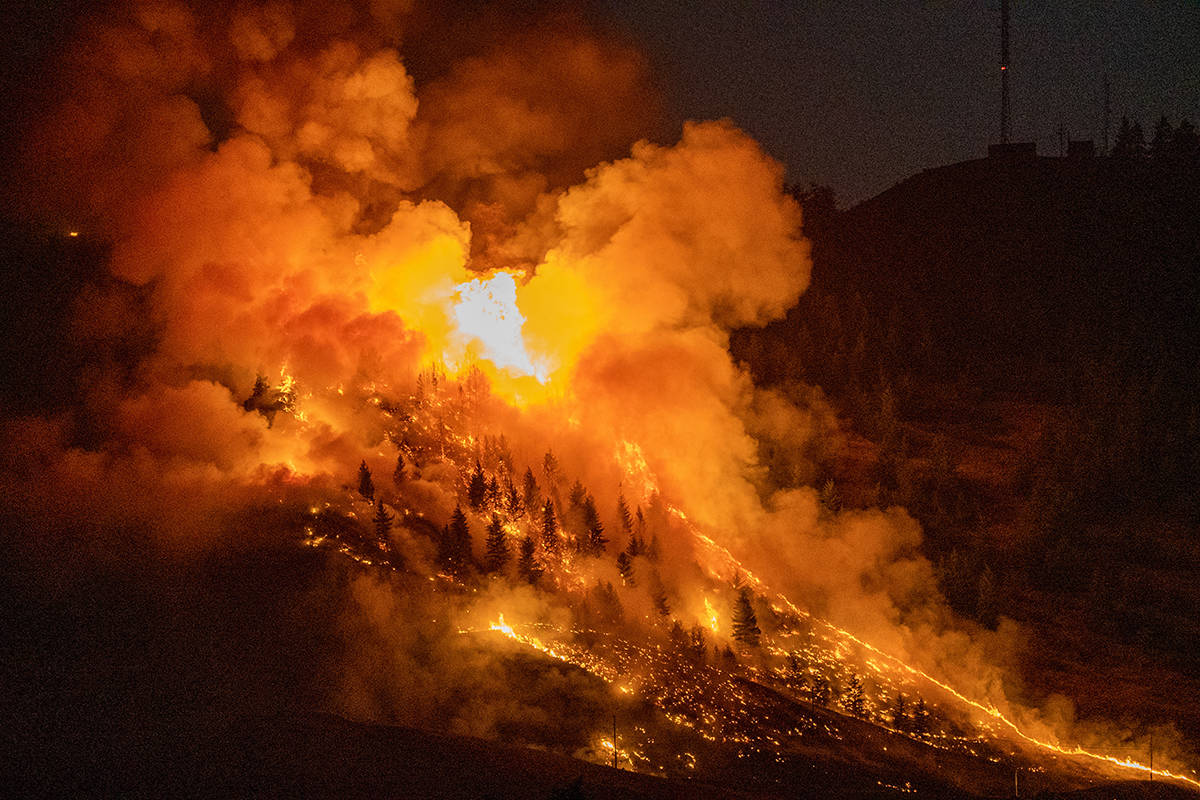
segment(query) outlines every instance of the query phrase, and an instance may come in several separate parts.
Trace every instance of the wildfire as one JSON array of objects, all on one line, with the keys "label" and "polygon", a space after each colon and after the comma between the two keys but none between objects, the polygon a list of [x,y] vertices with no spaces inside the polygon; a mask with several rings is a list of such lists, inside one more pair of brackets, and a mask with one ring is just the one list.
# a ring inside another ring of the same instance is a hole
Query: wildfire
[{"label": "wildfire", "polygon": [[714,633],[719,633],[719,619],[717,614],[708,597],[704,597],[704,603],[705,611],[708,621],[709,626]]},{"label": "wildfire", "polygon": [[640,497],[647,497],[659,491],[659,487],[657,479],[647,463],[642,447],[637,443],[626,440],[622,440],[615,449],[615,458],[622,471]]},{"label": "wildfire", "polygon": [[498,616],[498,620],[490,625],[490,630],[500,632],[509,637],[516,639],[517,637],[515,630],[505,622],[503,612]]},{"label": "wildfire", "polygon": [[[867,642],[852,633],[829,622],[815,617],[799,608],[781,593],[774,593],[775,598],[791,613],[820,623],[837,635],[884,659],[893,670],[914,679],[922,679],[937,687],[968,707],[999,723],[1019,739],[1035,747],[1064,756],[1086,758],[1160,777],[1178,780],[1200,788],[1200,780],[1161,769],[1157,769],[1138,762],[1088,750],[1079,746],[1067,747],[1028,734],[1013,720],[1006,716],[993,704],[973,700],[946,683]],[[770,595],[767,586],[735,558],[728,550],[698,531],[693,531],[697,538],[730,569],[739,574],[757,591]],[[706,610],[711,613],[711,606],[705,597]],[[872,662],[877,668],[883,665]]]},{"label": "wildfire", "polygon": [[459,334],[467,338],[470,345],[477,344],[480,357],[487,359],[499,369],[510,370],[518,375],[534,376],[541,383],[545,383],[547,371],[544,366],[535,365],[526,348],[522,329],[525,319],[517,305],[517,286],[512,274],[505,271],[497,271],[489,277],[471,280],[458,286],[453,315]]}]

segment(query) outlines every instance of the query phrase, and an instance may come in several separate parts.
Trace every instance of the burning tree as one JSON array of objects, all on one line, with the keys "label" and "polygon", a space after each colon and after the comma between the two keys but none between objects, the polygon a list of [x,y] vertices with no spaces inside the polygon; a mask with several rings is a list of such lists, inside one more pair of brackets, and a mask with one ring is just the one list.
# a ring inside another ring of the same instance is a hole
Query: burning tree
[{"label": "burning tree", "polygon": [[593,498],[588,494],[583,503],[583,509],[584,523],[587,537],[586,542],[586,552],[594,557],[598,557],[604,553],[608,540],[604,535],[604,529],[599,517]]}]

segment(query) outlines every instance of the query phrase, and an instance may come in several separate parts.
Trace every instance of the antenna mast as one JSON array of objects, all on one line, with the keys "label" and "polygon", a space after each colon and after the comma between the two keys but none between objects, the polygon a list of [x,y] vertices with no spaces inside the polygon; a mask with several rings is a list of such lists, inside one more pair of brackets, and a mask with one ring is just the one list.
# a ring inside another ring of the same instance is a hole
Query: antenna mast
[{"label": "antenna mast", "polygon": [[1009,143],[1010,125],[1008,72],[1009,62],[1009,0],[1001,0],[1001,144]]},{"label": "antenna mast", "polygon": [[1110,82],[1107,72],[1104,77],[1104,94],[1103,117],[1103,136],[1104,150],[1103,155],[1110,155],[1109,144],[1110,116],[1111,111],[1110,100]]}]

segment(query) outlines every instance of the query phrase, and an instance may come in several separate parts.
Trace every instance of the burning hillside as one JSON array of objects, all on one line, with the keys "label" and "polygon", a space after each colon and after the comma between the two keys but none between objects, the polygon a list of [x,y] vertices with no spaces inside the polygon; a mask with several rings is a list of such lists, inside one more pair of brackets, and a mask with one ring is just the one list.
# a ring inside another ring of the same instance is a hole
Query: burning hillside
[{"label": "burning hillside", "polygon": [[[550,15],[519,33],[485,36],[451,57],[429,54],[419,82],[405,60],[411,39],[444,33],[437,14],[409,3],[182,3],[146,0],[85,24],[64,65],[59,95],[29,137],[24,157],[33,218],[108,246],[107,270],[74,302],[72,332],[89,363],[67,412],[11,420],[5,429],[5,496],[39,527],[84,532],[98,550],[134,531],[167,563],[236,550],[246,520],[277,545],[329,554],[350,599],[328,609],[344,648],[320,704],[350,717],[499,737],[508,727],[568,729],[578,708],[640,702],[639,722],[614,736],[584,714],[575,729],[576,754],[646,772],[688,774],[707,756],[663,738],[667,729],[763,763],[894,746],[1053,775],[1046,786],[1071,785],[1083,775],[1146,776],[1150,767],[1111,753],[1109,733],[1019,705],[1003,667],[1015,631],[977,631],[956,620],[941,598],[915,522],[901,509],[841,509],[832,488],[813,489],[842,445],[837,420],[816,391],[789,394],[757,388],[727,351],[730,331],[778,319],[806,288],[810,267],[799,207],[782,191],[783,169],[729,121],[688,123],[670,143],[653,143],[655,99],[639,55],[569,16]],[[557,695],[573,699],[558,717],[511,702],[485,678],[515,645],[571,666]],[[1163,740],[1153,774],[1198,785],[1183,749],[1166,759]]]}]

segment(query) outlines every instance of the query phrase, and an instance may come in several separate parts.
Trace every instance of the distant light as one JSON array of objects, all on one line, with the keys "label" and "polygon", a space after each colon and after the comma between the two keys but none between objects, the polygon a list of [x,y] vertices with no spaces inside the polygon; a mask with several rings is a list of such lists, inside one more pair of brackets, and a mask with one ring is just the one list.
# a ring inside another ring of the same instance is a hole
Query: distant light
[{"label": "distant light", "polygon": [[1002,71],[1006,71],[1007,70],[1007,66],[1006,65],[1002,65],[1001,68]]},{"label": "distant light", "polygon": [[75,231],[73,230],[68,233],[69,237],[73,238],[77,238],[80,234],[79,231]]}]

